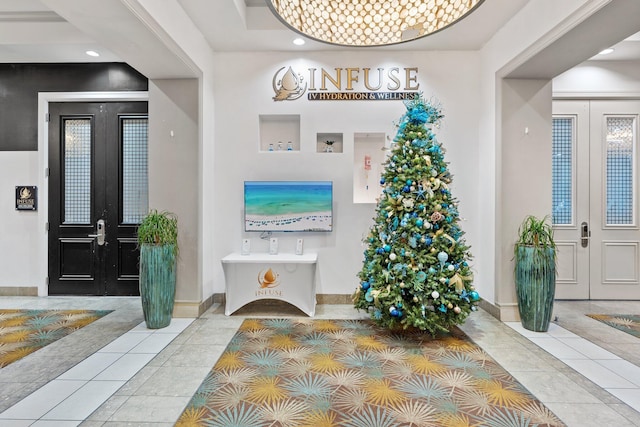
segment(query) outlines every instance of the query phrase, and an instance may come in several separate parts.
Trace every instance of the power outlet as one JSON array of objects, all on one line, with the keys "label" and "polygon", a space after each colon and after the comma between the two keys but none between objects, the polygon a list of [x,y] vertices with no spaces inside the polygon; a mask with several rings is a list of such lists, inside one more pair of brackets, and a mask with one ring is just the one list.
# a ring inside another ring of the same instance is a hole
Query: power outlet
[{"label": "power outlet", "polygon": [[296,256],[297,255],[302,255],[303,253],[303,239],[297,239],[295,251]]},{"label": "power outlet", "polygon": [[243,239],[242,242],[241,255],[249,255],[250,253],[250,249],[251,243],[250,239]]},{"label": "power outlet", "polygon": [[269,254],[274,255],[276,255],[278,252],[278,239],[276,238],[270,238],[269,253]]}]

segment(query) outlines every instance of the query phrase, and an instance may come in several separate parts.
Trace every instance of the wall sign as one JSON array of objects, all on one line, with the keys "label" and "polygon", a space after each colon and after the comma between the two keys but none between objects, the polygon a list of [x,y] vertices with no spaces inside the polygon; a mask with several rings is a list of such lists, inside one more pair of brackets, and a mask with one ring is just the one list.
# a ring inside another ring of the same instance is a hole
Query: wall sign
[{"label": "wall sign", "polygon": [[273,77],[272,84],[275,94],[273,101],[291,101],[299,99],[306,94],[309,101],[338,101],[367,100],[375,101],[380,100],[394,100],[413,99],[417,93],[420,85],[417,81],[418,67],[365,68],[351,67],[327,69],[321,68],[309,68],[303,71],[294,70],[291,66],[285,66],[276,71]]},{"label": "wall sign", "polygon": [[15,189],[16,206],[16,210],[21,211],[37,211],[37,186],[16,186]]}]

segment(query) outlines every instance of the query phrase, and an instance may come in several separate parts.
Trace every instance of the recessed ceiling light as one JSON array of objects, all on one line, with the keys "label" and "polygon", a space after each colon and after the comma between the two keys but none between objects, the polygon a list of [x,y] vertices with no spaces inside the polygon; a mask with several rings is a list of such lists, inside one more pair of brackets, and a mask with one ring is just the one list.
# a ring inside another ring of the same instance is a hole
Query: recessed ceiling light
[{"label": "recessed ceiling light", "polygon": [[85,52],[88,56],[96,57],[100,56],[98,52],[91,50],[89,50]]},{"label": "recessed ceiling light", "polygon": [[599,52],[599,55],[606,55],[611,53],[615,51],[614,50],[613,48],[608,48]]},{"label": "recessed ceiling light", "polygon": [[297,38],[293,40],[293,42],[294,44],[300,46],[305,44],[305,40],[301,38]]}]

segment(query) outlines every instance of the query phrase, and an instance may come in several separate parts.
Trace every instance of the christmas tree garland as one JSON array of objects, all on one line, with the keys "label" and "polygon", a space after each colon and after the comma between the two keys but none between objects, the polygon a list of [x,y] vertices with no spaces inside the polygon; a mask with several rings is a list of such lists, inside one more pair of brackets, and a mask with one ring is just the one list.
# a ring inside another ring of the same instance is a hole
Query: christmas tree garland
[{"label": "christmas tree garland", "polygon": [[463,323],[470,312],[475,310],[479,296],[472,285],[472,274],[468,263],[471,255],[463,237],[464,233],[458,225],[459,217],[456,200],[450,193],[451,176],[444,158],[444,150],[431,130],[443,117],[440,109],[418,96],[414,100],[404,101],[407,111],[401,118],[396,136],[381,179],[382,192],[376,207],[375,222],[365,240],[367,247],[364,253],[363,267],[358,275],[360,283],[353,296],[354,308],[367,310],[378,325],[391,328],[416,328],[435,334],[448,331],[454,325]]}]

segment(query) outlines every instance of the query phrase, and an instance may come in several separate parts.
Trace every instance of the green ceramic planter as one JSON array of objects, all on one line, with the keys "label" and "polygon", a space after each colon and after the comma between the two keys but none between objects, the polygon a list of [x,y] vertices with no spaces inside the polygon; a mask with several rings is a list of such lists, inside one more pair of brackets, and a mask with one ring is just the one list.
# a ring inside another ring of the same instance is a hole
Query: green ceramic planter
[{"label": "green ceramic planter", "polygon": [[140,291],[145,322],[149,329],[158,329],[166,327],[170,324],[173,310],[176,284],[176,259],[173,245],[159,246],[144,244],[140,246]]},{"label": "green ceramic planter", "polygon": [[518,301],[518,305],[522,326],[526,329],[538,332],[547,332],[552,315],[555,290],[555,265],[554,248],[549,248],[540,252],[532,246],[521,246],[516,247],[515,260],[515,281]]}]

